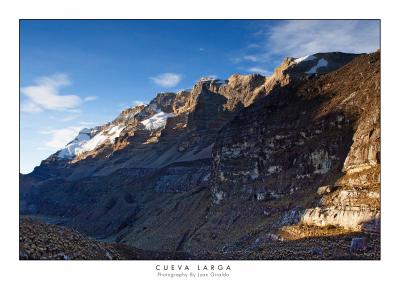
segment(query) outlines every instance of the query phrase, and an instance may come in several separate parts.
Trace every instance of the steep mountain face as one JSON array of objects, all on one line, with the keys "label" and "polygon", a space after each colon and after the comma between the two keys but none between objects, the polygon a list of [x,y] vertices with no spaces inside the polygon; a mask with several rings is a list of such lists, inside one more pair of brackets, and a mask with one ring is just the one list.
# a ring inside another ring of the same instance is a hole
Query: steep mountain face
[{"label": "steep mountain face", "polygon": [[92,236],[129,244],[141,249],[203,253],[207,251],[233,251],[257,243],[267,235],[273,238],[293,238],[292,234],[301,224],[314,227],[336,226],[348,230],[360,230],[379,231],[380,198],[380,54],[360,55],[337,53],[321,53],[297,59],[287,57],[271,76],[251,75],[233,75],[226,80],[201,78],[192,89],[175,93],[160,93],[149,103],[124,110],[115,120],[102,126],[84,130],[64,148],[43,161],[30,175],[20,175],[20,213],[45,215],[59,219],[64,225],[72,227]]},{"label": "steep mountain face", "polygon": [[215,211],[209,214],[212,218],[196,235],[201,235],[198,249],[203,248],[210,243],[222,249],[224,245],[232,242],[233,231],[244,236],[243,231],[279,234],[287,226],[298,224],[323,227],[336,226],[351,230],[367,229],[375,232],[379,231],[380,203],[380,159],[380,67],[379,54],[359,56],[347,65],[336,71],[296,84],[290,83],[284,87],[273,88],[268,96],[247,109],[241,111],[220,133],[214,146],[210,189]]}]

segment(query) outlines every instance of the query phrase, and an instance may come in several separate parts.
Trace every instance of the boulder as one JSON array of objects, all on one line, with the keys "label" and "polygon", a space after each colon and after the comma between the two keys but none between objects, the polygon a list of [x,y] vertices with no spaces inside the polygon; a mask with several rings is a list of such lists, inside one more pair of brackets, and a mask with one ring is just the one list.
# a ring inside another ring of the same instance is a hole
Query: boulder
[{"label": "boulder", "polygon": [[350,251],[351,253],[358,252],[364,252],[367,248],[368,243],[366,238],[364,237],[354,237],[356,238],[352,238],[350,247]]}]

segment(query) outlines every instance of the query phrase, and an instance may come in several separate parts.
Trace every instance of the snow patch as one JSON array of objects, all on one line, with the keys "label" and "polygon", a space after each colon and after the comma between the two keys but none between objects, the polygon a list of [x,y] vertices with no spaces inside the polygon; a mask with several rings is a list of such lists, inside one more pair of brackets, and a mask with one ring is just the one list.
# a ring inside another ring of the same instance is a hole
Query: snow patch
[{"label": "snow patch", "polygon": [[209,76],[201,77],[199,80],[199,82],[205,82],[215,80],[218,78],[215,76],[211,76],[213,75]]},{"label": "snow patch", "polygon": [[58,155],[61,158],[70,158],[74,156],[79,148],[81,146],[91,138],[91,130],[86,128],[80,131],[77,137],[66,145],[66,147],[59,152]]},{"label": "snow patch", "polygon": [[199,82],[210,82],[218,86],[223,86],[227,84],[227,81],[225,80],[220,79],[215,76],[212,75],[210,76],[201,77],[198,81]]},{"label": "snow patch", "polygon": [[227,81],[225,80],[217,79],[213,82],[216,84],[220,86],[223,86],[227,84]]},{"label": "snow patch", "polygon": [[175,115],[172,113],[167,113],[160,111],[151,117],[141,122],[145,127],[146,130],[155,130],[160,128],[165,127],[167,119],[167,118],[172,117]]},{"label": "snow patch", "polygon": [[322,67],[326,67],[328,65],[328,61],[324,60],[326,59],[321,58],[315,66],[310,69],[310,70],[305,73],[310,74],[314,74],[316,73],[318,68]]},{"label": "snow patch", "polygon": [[313,55],[307,55],[302,57],[301,57],[294,60],[296,64],[298,64],[302,62],[315,60],[317,58]]},{"label": "snow patch", "polygon": [[101,132],[99,132],[92,137],[91,136],[92,130],[88,129],[84,129],[80,131],[78,135],[74,140],[67,144],[65,148],[58,152],[58,157],[70,159],[82,153],[93,150],[108,141],[113,144],[115,140],[120,134],[125,127],[126,126],[120,125],[116,125],[111,127]]},{"label": "snow patch", "polygon": [[151,103],[149,106],[152,111],[157,112],[158,111],[158,107],[156,103]]},{"label": "snow patch", "polygon": [[84,152],[93,150],[104,143],[108,140],[112,143],[114,142],[117,137],[119,137],[120,134],[125,127],[126,126],[118,125],[117,126],[113,126],[108,129],[107,130],[100,133],[96,134],[93,138],[86,142],[78,149],[77,154],[83,153]]}]

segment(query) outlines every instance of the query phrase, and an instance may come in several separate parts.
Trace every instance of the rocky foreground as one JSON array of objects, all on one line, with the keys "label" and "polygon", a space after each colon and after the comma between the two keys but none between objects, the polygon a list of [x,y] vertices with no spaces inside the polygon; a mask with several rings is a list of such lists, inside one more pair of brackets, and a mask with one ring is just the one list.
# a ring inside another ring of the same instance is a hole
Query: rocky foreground
[{"label": "rocky foreground", "polygon": [[[313,259],[317,260],[342,259],[380,259],[380,236],[376,234],[353,233],[335,229],[322,231],[315,228],[301,227],[296,234],[296,239],[291,240],[289,234],[286,240],[271,234],[267,234],[261,238],[254,244],[248,243],[248,248],[242,251],[219,253],[221,252],[208,252],[198,255],[193,255],[183,252],[161,252],[137,249],[127,245],[115,243],[105,243],[94,240],[72,229],[28,218],[20,218],[20,241],[19,256],[20,260],[196,260],[211,260],[235,260],[239,259],[256,260],[308,260]],[[308,237],[299,238],[302,234],[305,236],[311,233]]]},{"label": "rocky foreground", "polygon": [[90,239],[76,231],[75,230],[51,224],[47,224],[37,220],[21,218],[19,234],[20,246],[19,251],[20,259],[25,260],[71,260],[76,259],[91,260],[107,260],[120,259],[119,254],[110,246]]}]

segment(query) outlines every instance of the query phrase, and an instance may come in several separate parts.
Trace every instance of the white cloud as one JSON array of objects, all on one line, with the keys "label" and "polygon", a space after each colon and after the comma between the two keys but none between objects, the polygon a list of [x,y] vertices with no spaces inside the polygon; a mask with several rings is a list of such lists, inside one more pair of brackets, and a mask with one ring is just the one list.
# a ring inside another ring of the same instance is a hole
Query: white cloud
[{"label": "white cloud", "polygon": [[313,54],[320,52],[326,52],[335,51],[359,53],[365,53],[372,52],[378,48],[380,39],[379,30],[379,21],[373,20],[294,20],[290,21],[285,21],[271,28],[266,34],[270,53],[277,54],[283,54],[286,56],[300,57],[304,55]]},{"label": "white cloud", "polygon": [[352,53],[367,53],[372,52],[379,48],[380,42],[380,32],[379,21],[375,20],[290,20],[288,21],[276,21],[274,25],[268,25],[258,32],[256,36],[260,41],[257,45],[252,44],[240,50],[239,55],[231,59],[234,63],[241,62],[268,63],[277,58],[282,58],[288,56],[295,57],[299,57],[320,52],[331,52],[336,51]]},{"label": "white cloud", "polygon": [[40,107],[34,103],[29,101],[25,102],[24,101],[21,105],[21,110],[22,112],[26,112],[33,113],[40,112],[42,111],[41,107]]},{"label": "white cloud", "polygon": [[81,129],[84,127],[80,126],[70,126],[72,127],[68,127],[60,129],[55,129],[44,131],[40,131],[41,135],[42,134],[50,135],[50,139],[44,143],[45,147],[47,147],[53,149],[57,149],[57,150],[62,148],[76,137]]},{"label": "white cloud", "polygon": [[79,114],[83,112],[79,109],[67,109],[64,111],[71,113]]},{"label": "white cloud", "polygon": [[82,114],[80,110],[67,110],[64,112],[60,113],[57,115],[51,115],[47,118],[60,122],[67,122],[78,119],[79,118],[83,115]]},{"label": "white cloud", "polygon": [[50,148],[46,147],[36,147],[36,150],[41,151],[47,151],[51,152],[52,150]]},{"label": "white cloud", "polygon": [[265,69],[258,67],[251,67],[247,69],[249,72],[259,74],[267,75],[271,74],[271,72]]},{"label": "white cloud", "polygon": [[257,62],[259,59],[259,57],[255,55],[244,55],[243,58],[243,60],[249,60],[247,61]]},{"label": "white cloud", "polygon": [[97,97],[95,96],[87,96],[89,97],[85,97],[84,100],[85,101],[92,101],[97,99]]},{"label": "white cloud", "polygon": [[80,117],[80,114],[70,114],[72,115],[68,115],[64,117],[58,118],[63,122],[68,122],[76,119]]},{"label": "white cloud", "polygon": [[85,97],[84,99],[76,95],[70,94],[63,95],[59,93],[60,87],[69,86],[71,83],[67,75],[63,74],[56,74],[49,76],[41,77],[36,80],[34,85],[28,86],[21,88],[21,93],[27,97],[21,104],[21,111],[26,112],[40,112],[44,110],[66,111],[65,110],[73,111],[82,104],[83,101],[95,100],[94,96]]},{"label": "white cloud", "polygon": [[85,126],[93,126],[95,123],[96,122],[88,121],[80,121],[79,124]]},{"label": "white cloud", "polygon": [[181,81],[182,77],[180,74],[172,73],[164,73],[154,77],[150,77],[150,79],[156,83],[158,85],[165,87],[173,87],[175,86]]},{"label": "white cloud", "polygon": [[258,44],[252,43],[248,45],[247,44],[247,48],[251,49],[254,48],[258,48],[261,46]]}]

